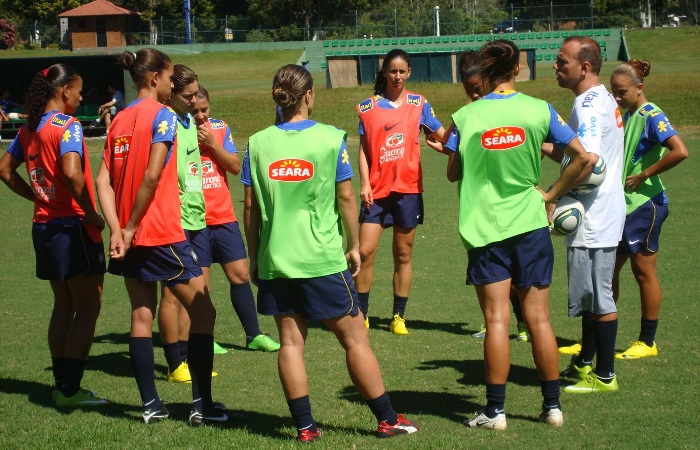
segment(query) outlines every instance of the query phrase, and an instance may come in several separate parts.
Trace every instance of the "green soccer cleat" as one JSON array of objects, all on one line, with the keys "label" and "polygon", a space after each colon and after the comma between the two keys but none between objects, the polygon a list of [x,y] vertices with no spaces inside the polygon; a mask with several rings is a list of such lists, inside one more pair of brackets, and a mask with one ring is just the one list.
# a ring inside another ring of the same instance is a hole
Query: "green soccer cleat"
[{"label": "green soccer cleat", "polygon": [[409,333],[406,327],[405,319],[398,314],[395,314],[390,324],[390,332],[396,335],[408,335]]},{"label": "green soccer cleat", "polygon": [[560,376],[564,377],[575,378],[580,380],[584,380],[588,375],[593,370],[591,365],[585,365],[582,367],[577,366],[573,361],[573,356],[572,360],[568,366],[562,371],[561,370]]},{"label": "green soccer cleat", "polygon": [[558,350],[560,354],[574,355],[578,355],[580,353],[581,349],[581,343],[580,341],[570,346],[559,347]]},{"label": "green soccer cleat", "polygon": [[247,343],[247,348],[253,350],[258,350],[266,352],[277,352],[280,348],[280,344],[278,343],[268,336],[264,334],[260,334],[251,340]]},{"label": "green soccer cleat", "polygon": [[518,322],[517,326],[518,330],[518,334],[516,338],[517,342],[529,342],[529,333],[528,335],[526,324],[523,322]]},{"label": "green soccer cleat", "polygon": [[645,342],[637,341],[632,343],[631,347],[623,353],[616,354],[615,357],[618,359],[638,359],[646,357],[654,356],[658,356],[658,349],[656,343],[654,342],[652,347],[648,346]]},{"label": "green soccer cleat", "polygon": [[110,403],[106,400],[98,397],[94,391],[84,389],[80,388],[77,393],[70,397],[65,397],[62,392],[58,392],[56,399],[56,405],[59,407],[80,407],[101,406]]},{"label": "green soccer cleat", "polygon": [[216,342],[214,342],[214,348],[213,353],[216,354],[224,354],[228,353],[228,350],[221,346]]},{"label": "green soccer cleat", "polygon": [[563,390],[564,392],[585,394],[587,393],[610,392],[618,391],[619,388],[616,376],[608,383],[602,381],[592,372],[587,375],[587,377],[574,385],[566,386]]},{"label": "green soccer cleat", "polygon": [[479,331],[475,333],[472,334],[472,337],[479,339],[484,339],[486,335],[486,326],[484,325],[482,325]]}]

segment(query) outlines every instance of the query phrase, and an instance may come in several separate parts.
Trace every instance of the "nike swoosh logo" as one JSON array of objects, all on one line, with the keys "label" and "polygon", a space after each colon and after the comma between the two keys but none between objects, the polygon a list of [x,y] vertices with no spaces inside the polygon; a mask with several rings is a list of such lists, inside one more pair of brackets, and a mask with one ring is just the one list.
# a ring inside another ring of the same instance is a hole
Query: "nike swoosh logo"
[{"label": "nike swoosh logo", "polygon": [[221,416],[202,416],[203,421],[204,420],[220,422],[225,422],[229,420],[229,419],[228,415],[224,414],[219,415]]},{"label": "nike swoosh logo", "polygon": [[404,121],[402,120],[390,126],[384,126],[384,131],[387,132],[389,131]]},{"label": "nike swoosh logo", "polygon": [[632,241],[628,241],[629,246],[630,245],[633,245],[639,242],[641,240],[637,239],[639,240]]},{"label": "nike swoosh logo", "polygon": [[186,150],[186,154],[188,155],[191,155],[196,149],[197,148],[192,148],[194,149],[189,150],[191,149]]},{"label": "nike swoosh logo", "polygon": [[38,153],[36,154],[30,154],[28,158],[30,161],[34,161],[39,155]]}]

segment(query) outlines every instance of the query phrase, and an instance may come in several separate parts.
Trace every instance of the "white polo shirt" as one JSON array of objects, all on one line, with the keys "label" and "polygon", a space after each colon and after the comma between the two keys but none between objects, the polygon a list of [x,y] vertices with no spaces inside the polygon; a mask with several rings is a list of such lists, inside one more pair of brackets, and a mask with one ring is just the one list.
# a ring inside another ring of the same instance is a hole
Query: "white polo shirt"
[{"label": "white polo shirt", "polygon": [[622,118],[618,106],[610,93],[606,89],[603,84],[593,87],[576,97],[573,108],[570,121],[571,128],[576,131],[579,139],[587,151],[603,157],[607,167],[605,180],[598,189],[588,194],[579,195],[586,211],[583,222],[575,234],[565,237],[564,243],[568,247],[601,248],[617,247],[622,235],[626,213],[622,175],[624,152],[624,135]]}]

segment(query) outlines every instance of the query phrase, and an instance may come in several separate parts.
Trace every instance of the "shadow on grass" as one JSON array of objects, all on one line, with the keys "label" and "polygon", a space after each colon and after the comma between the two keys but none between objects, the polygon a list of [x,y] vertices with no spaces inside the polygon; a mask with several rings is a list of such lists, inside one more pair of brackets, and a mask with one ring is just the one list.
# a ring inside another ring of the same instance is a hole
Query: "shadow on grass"
[{"label": "shadow on grass", "polygon": [[[441,360],[425,361],[416,369],[421,370],[434,370],[446,368],[450,368],[463,375],[457,382],[466,386],[474,386],[485,385],[484,361],[480,359],[476,360]],[[539,386],[540,384],[535,368],[522,366],[511,364],[508,380],[509,383],[524,386]]]},{"label": "shadow on grass", "polygon": [[[393,408],[398,412],[406,415],[410,421],[412,415],[430,415],[444,418],[453,421],[462,421],[469,415],[483,407],[482,403],[472,401],[469,396],[445,392],[389,391]],[[354,386],[346,386],[340,393],[341,398],[355,403],[366,404]]]},{"label": "shadow on grass", "polygon": [[[60,414],[70,414],[75,408],[57,408],[52,398],[53,386],[51,386],[31,381],[4,378],[0,378],[0,392],[7,394],[15,394],[26,395],[29,402],[39,406],[54,409]],[[86,411],[92,411],[105,416],[117,418],[126,418],[133,420],[136,412],[140,413],[140,408],[136,406],[117,403],[111,401],[105,406],[78,408]]]},{"label": "shadow on grass", "polygon": [[[472,333],[466,327],[467,323],[454,323],[432,322],[421,320],[415,320],[407,319],[406,323],[409,331],[414,330],[420,330],[437,331],[459,335],[467,335]],[[375,330],[380,330],[389,332],[389,327],[392,319],[388,318],[381,318],[369,316],[370,326],[370,331]],[[329,331],[322,321],[318,320],[308,321],[308,329],[319,329]]]}]

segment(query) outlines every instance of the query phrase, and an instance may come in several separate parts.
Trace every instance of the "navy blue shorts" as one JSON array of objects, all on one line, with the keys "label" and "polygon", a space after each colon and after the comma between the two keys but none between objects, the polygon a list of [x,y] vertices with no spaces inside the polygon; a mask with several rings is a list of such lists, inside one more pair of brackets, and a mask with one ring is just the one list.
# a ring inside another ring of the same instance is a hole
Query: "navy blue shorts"
[{"label": "navy blue shorts", "polygon": [[265,315],[287,315],[300,314],[307,319],[322,320],[350,315],[354,316],[359,313],[359,302],[358,297],[350,272],[346,270],[339,273],[326,276],[311,278],[296,278],[292,279],[278,278],[267,280],[260,280],[258,286],[258,313]]},{"label": "navy blue shorts", "polygon": [[210,246],[210,234],[209,229],[205,227],[204,229],[198,230],[184,230],[186,238],[192,247],[195,257],[195,262],[199,264],[200,267],[210,267],[212,263],[212,258]]},{"label": "navy blue shorts", "polygon": [[393,192],[387,197],[374,200],[373,204],[368,207],[362,207],[360,212],[359,223],[373,223],[380,224],[385,228],[394,225],[404,228],[414,228],[423,223],[424,212],[422,194],[405,194]]},{"label": "navy blue shorts", "polygon": [[139,246],[130,248],[123,260],[110,260],[108,270],[111,274],[138,279],[140,282],[163,281],[166,286],[174,286],[201,275],[202,271],[196,260],[196,256],[189,242],[185,240],[177,243],[159,246]]},{"label": "navy blue shorts", "polygon": [[106,267],[103,243],[94,243],[89,237],[87,231],[80,218],[66,218],[46,223],[34,223],[32,229],[32,236],[36,259],[36,277],[45,280],[56,280],[62,282],[70,278],[86,276],[100,275],[106,273]]},{"label": "navy blue shorts", "polygon": [[213,226],[209,226],[210,251],[213,262],[223,264],[244,259],[247,257],[246,250],[239,226],[238,221]]},{"label": "navy blue shorts", "polygon": [[524,289],[534,286],[547,286],[551,284],[553,271],[554,253],[549,228],[546,227],[525,233],[482,247],[472,249],[468,251],[467,283],[474,285],[488,284],[505,280],[510,278],[514,286],[519,289]]},{"label": "navy blue shorts", "polygon": [[627,216],[626,217],[623,233],[617,249],[617,254],[626,255],[640,253],[654,253],[659,251],[659,241],[662,224],[669,214],[668,205],[661,202],[656,202],[649,200]]}]

